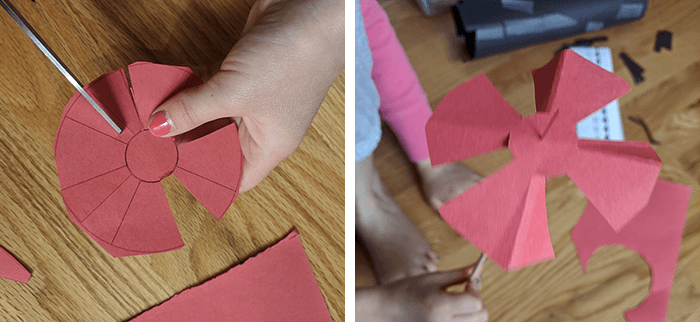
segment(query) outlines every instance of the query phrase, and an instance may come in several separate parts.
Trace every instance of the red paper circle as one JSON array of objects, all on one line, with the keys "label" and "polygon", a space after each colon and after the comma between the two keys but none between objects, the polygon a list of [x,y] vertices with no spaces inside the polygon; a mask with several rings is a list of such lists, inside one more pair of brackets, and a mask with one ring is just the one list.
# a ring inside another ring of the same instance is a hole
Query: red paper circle
[{"label": "red paper circle", "polygon": [[148,131],[142,131],[134,136],[127,145],[126,152],[126,162],[127,166],[133,175],[142,181],[151,182],[158,182],[172,173],[177,163],[178,153],[175,143],[171,138],[162,138],[156,137]]}]

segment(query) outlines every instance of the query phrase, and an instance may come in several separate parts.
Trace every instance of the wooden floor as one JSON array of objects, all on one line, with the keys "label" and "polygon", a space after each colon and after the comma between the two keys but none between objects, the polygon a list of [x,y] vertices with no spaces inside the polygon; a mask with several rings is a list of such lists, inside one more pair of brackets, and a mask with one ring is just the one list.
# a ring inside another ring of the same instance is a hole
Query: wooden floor
[{"label": "wooden floor", "polygon": [[[63,108],[75,91],[10,18],[3,11],[0,15],[0,159],[0,245],[18,258],[34,275],[26,285],[0,278],[0,321],[124,321],[186,289],[212,278],[279,241],[294,228],[298,230],[315,275],[334,321],[344,320],[344,74],[336,80],[299,149],[278,167],[256,188],[240,196],[218,223],[195,198],[172,176],[163,181],[166,195],[185,243],[183,248],[168,253],[113,259],[70,221],[61,199],[52,146]],[[174,1],[80,0],[37,1],[12,0],[15,5],[82,82],[87,83],[104,73],[139,60],[178,65],[205,66],[221,60],[239,37],[254,0],[214,1],[178,0]]]},{"label": "wooden floor", "polygon": [[[616,73],[633,85],[632,77],[617,55],[623,50],[645,68],[646,82],[632,86],[632,91],[620,99],[626,139],[643,141],[648,139],[642,127],[628,120],[629,116],[641,117],[648,125],[654,137],[661,144],[654,147],[663,161],[660,178],[692,186],[693,190],[667,318],[671,322],[700,322],[700,151],[700,19],[700,2],[692,0],[673,1],[650,0],[648,10],[642,20],[588,34],[584,37],[607,35],[610,41],[597,45],[612,48]],[[488,260],[483,275],[483,297],[492,321],[625,321],[623,312],[639,305],[648,294],[650,281],[649,268],[639,255],[621,246],[610,246],[598,250],[589,262],[588,274],[583,274],[569,234],[586,206],[586,198],[567,177],[551,179],[547,185],[547,206],[549,214],[549,229],[557,259],[507,274]],[[544,65],[564,43],[572,43],[577,36],[464,63],[460,57],[460,40],[455,36],[453,19],[449,13],[430,18],[423,17],[411,0],[380,0],[424,87],[433,109],[449,90],[484,72],[510,104],[523,114],[534,114],[534,97],[530,69]],[[448,269],[468,265],[478,258],[478,251],[454,233],[427,204],[421,196],[413,171],[392,135],[386,132],[376,152],[376,164],[384,180],[402,208],[425,235],[430,244],[442,258],[440,269]],[[483,175],[489,175],[511,159],[508,151],[494,154],[464,162]],[[370,263],[365,253],[357,243],[356,278],[358,286],[374,285]],[[658,53],[652,51],[657,30],[673,31],[673,51]]]}]

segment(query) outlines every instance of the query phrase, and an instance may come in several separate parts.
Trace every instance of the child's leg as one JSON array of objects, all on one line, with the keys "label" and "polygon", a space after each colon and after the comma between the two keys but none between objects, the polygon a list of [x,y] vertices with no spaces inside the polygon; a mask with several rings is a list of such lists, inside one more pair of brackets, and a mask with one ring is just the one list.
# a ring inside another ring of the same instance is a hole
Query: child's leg
[{"label": "child's leg", "polygon": [[436,271],[438,258],[418,230],[402,211],[382,181],[374,165],[373,154],[363,160],[356,163],[355,193],[356,211],[356,230],[364,245],[367,249],[373,262],[378,282],[382,284],[413,276]]},{"label": "child's leg", "polygon": [[393,129],[410,158],[415,162],[428,157],[428,151],[425,130],[425,124],[432,113],[426,96],[408,58],[399,42],[386,14],[376,0],[359,0],[368,43],[372,58],[372,69],[371,76],[380,98],[379,111],[381,116]]},{"label": "child's leg", "polygon": [[399,42],[386,14],[376,0],[361,0],[360,4],[373,63],[372,77],[380,97],[380,115],[391,127],[412,161],[417,164],[426,198],[436,210],[444,203],[477,182],[481,177],[459,163],[435,168],[430,168],[425,126],[432,113],[426,96],[408,58]]}]

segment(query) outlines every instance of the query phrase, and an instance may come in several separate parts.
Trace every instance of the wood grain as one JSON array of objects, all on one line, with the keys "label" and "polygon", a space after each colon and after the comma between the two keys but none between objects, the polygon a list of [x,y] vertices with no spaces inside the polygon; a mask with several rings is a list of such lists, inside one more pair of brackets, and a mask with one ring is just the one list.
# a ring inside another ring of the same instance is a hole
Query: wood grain
[{"label": "wood grain", "polygon": [[[597,44],[612,48],[615,72],[632,85],[632,77],[617,55],[623,50],[645,68],[645,83],[632,86],[632,91],[620,99],[625,135],[628,140],[648,140],[643,129],[629,120],[628,115],[643,118],[660,145],[654,147],[663,161],[660,178],[692,186],[693,190],[667,318],[671,322],[700,321],[700,188],[700,51],[700,2],[689,0],[650,0],[647,12],[642,20],[590,33],[584,37],[609,36],[608,42]],[[484,282],[483,297],[490,314],[490,321],[625,321],[623,312],[640,304],[649,292],[650,274],[648,266],[638,254],[621,246],[610,246],[599,249],[590,260],[587,274],[583,274],[569,234],[586,206],[587,199],[567,177],[551,179],[547,185],[547,204],[550,232],[557,259],[507,274],[492,262],[487,261],[483,277]],[[434,109],[448,91],[471,78],[485,72],[508,102],[522,114],[534,113],[534,94],[530,71],[547,63],[562,45],[581,37],[571,37],[468,62],[462,60],[460,50],[462,40],[456,36],[452,17],[449,13],[430,18],[424,17],[411,0],[381,0]],[[470,264],[478,258],[478,251],[457,235],[423,199],[411,165],[407,161],[395,139],[387,129],[376,152],[376,164],[384,180],[402,208],[423,233],[442,259],[440,269],[450,269]],[[492,173],[512,159],[509,151],[505,150],[463,162],[483,175]],[[374,285],[370,261],[357,243],[356,278],[358,286]],[[657,53],[652,50],[657,30],[673,31],[673,51]]]},{"label": "wood grain", "polygon": [[[113,259],[70,221],[62,203],[52,148],[53,141],[64,106],[75,91],[10,18],[4,12],[0,17],[0,223],[0,245],[18,258],[34,275],[26,285],[0,279],[0,321],[121,321],[126,320],[192,286],[200,284],[274,244],[293,229],[298,229],[315,275],[334,321],[344,321],[344,73],[335,81],[299,149],[280,165],[256,188],[240,196],[219,222],[172,176],[163,181],[165,192],[185,244],[183,248],[169,253]],[[13,3],[82,82],[87,83],[102,74],[139,60],[175,65],[206,66],[221,60],[240,36],[253,0],[105,1],[38,1],[18,0]]]}]

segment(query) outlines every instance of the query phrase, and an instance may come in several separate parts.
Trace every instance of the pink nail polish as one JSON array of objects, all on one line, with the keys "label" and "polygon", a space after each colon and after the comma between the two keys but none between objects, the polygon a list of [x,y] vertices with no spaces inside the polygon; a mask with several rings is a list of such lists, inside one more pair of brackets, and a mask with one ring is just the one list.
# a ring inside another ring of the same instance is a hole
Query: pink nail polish
[{"label": "pink nail polish", "polygon": [[149,123],[149,129],[152,134],[156,136],[162,136],[166,135],[170,133],[171,127],[171,123],[167,117],[165,112],[161,110],[151,116],[151,119]]}]

